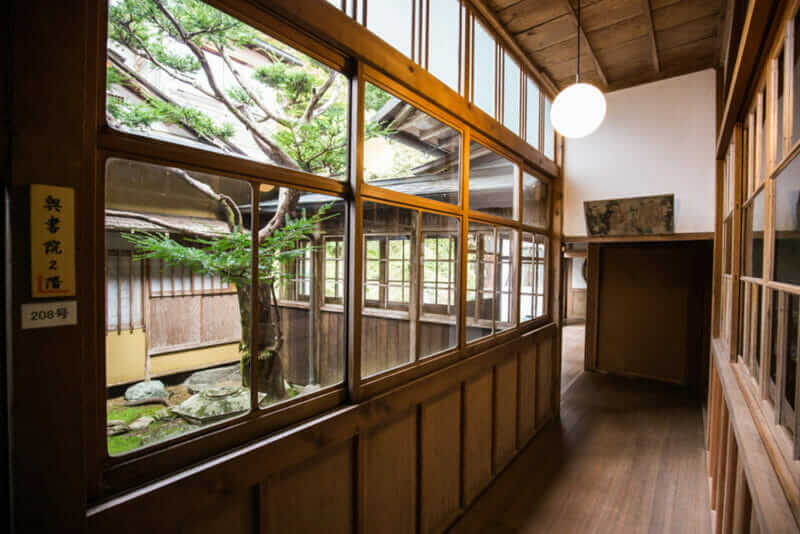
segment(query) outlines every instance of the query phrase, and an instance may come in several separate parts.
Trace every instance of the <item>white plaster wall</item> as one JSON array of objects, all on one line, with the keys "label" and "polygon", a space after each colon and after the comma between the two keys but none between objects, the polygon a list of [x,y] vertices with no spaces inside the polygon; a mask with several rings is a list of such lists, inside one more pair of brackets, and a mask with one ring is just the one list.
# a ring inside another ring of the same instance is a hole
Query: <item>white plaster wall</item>
[{"label": "white plaster wall", "polygon": [[565,160],[564,234],[568,236],[586,236],[583,201],[675,193],[675,231],[681,233],[714,231],[714,212],[716,84],[715,71],[709,69],[698,72],[607,94],[608,109],[605,121],[596,132],[586,138],[566,141]]}]

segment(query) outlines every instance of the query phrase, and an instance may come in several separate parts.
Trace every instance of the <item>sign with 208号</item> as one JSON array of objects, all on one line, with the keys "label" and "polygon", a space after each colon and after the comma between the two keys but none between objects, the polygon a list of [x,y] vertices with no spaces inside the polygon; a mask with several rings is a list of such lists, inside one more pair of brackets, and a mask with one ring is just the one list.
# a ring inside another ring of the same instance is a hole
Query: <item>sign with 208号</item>
[{"label": "sign with 208\u53f7", "polygon": [[76,289],[75,254],[75,218],[74,189],[70,188],[36,184],[30,186],[30,217],[32,297],[39,298],[69,297],[75,295]]}]

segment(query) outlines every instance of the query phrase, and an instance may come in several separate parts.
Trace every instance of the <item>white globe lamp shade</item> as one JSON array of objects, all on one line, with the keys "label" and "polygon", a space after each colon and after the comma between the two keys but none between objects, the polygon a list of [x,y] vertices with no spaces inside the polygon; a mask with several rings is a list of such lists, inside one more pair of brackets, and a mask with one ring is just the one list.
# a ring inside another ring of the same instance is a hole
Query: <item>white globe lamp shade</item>
[{"label": "white globe lamp shade", "polygon": [[562,91],[555,97],[550,116],[552,125],[559,134],[567,138],[579,138],[587,136],[596,130],[601,124],[605,116],[607,107],[604,95],[598,88],[590,84],[581,82],[573,84]]}]

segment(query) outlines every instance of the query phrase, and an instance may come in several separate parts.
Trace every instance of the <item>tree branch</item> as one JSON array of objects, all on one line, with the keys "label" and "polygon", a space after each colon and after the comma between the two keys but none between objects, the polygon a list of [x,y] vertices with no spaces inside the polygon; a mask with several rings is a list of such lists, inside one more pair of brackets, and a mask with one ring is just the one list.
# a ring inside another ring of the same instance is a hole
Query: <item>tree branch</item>
[{"label": "tree branch", "polygon": [[233,231],[237,228],[241,228],[243,221],[242,215],[238,206],[230,196],[216,192],[208,185],[192,177],[187,171],[172,166],[168,171],[180,177],[188,184],[206,196],[220,203],[227,211],[227,222],[230,230]]},{"label": "tree branch", "polygon": [[248,96],[265,115],[267,120],[271,119],[288,128],[293,126],[289,120],[275,112],[271,110],[245,82],[241,77],[238,71],[232,63],[224,47],[219,46],[218,50],[224,62],[233,75],[237,82],[242,88]]},{"label": "tree branch", "polygon": [[329,69],[328,77],[319,89],[312,88],[312,96],[308,103],[305,111],[302,116],[302,121],[306,124],[310,123],[314,116],[314,112],[323,97],[336,79],[336,71]]},{"label": "tree branch", "polygon": [[152,0],[158,8],[173,25],[184,42],[199,61],[216,99],[222,102],[226,107],[250,132],[253,137],[260,141],[259,145],[263,151],[264,146],[269,147],[269,151],[264,152],[279,165],[292,169],[300,171],[302,170],[296,161],[289,156],[279,145],[258,129],[255,123],[231,102],[218,83],[214,74],[202,49],[192,41],[185,30],[174,16],[163,4],[161,0]]},{"label": "tree branch", "polygon": [[[108,59],[115,67],[121,70],[127,75],[134,80],[154,97],[159,99],[169,104],[180,106],[180,104],[174,100],[165,93],[145,79],[132,69],[114,57],[113,55],[109,54]],[[246,152],[231,142],[226,140],[220,140],[206,136],[197,131],[184,121],[180,121],[180,126],[199,139],[203,139],[223,150],[228,149],[233,152],[242,155],[246,155]]]},{"label": "tree branch", "polygon": [[214,239],[219,238],[221,234],[204,231],[193,227],[178,225],[156,216],[145,215],[140,213],[121,210],[107,209],[105,211],[106,215],[113,216],[130,218],[152,223],[182,234],[190,234],[209,239]]},{"label": "tree branch", "polygon": [[274,231],[280,228],[285,224],[286,218],[290,213],[294,211],[300,196],[300,191],[284,187],[280,187],[279,191],[278,206],[276,212],[268,223],[258,231],[258,237],[259,243],[271,236]]}]

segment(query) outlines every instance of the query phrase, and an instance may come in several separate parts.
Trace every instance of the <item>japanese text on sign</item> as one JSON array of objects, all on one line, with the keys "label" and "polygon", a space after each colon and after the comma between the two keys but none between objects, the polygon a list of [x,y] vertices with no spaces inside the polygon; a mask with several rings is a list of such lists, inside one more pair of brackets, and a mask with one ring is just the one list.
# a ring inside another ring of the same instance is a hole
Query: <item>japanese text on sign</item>
[{"label": "japanese text on sign", "polygon": [[31,185],[30,195],[31,207],[31,257],[32,279],[32,298],[52,297],[66,297],[75,295],[75,269],[74,190],[70,188],[42,185]]}]

